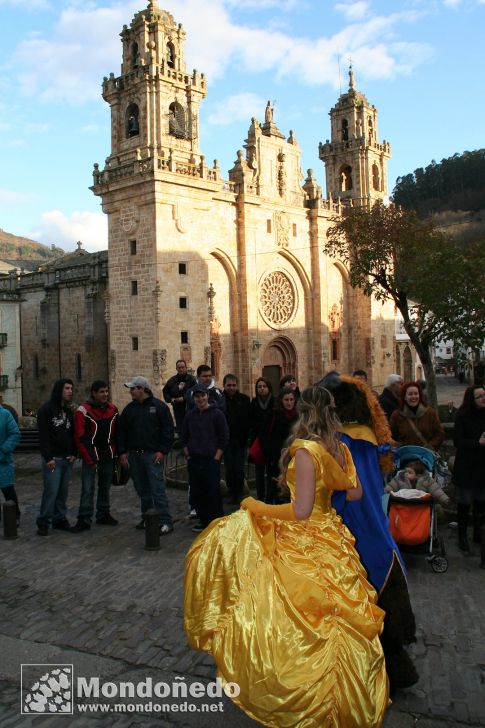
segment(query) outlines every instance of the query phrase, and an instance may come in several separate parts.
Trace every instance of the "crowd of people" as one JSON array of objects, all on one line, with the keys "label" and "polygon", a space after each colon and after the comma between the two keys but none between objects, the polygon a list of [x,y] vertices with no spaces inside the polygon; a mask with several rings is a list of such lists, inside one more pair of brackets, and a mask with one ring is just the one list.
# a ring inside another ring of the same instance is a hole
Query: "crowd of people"
[{"label": "crowd of people", "polygon": [[[383,490],[420,489],[447,505],[450,497],[432,480],[432,460],[446,435],[435,410],[428,404],[420,382],[404,382],[398,374],[390,374],[380,396],[368,387],[365,370],[357,370],[349,377],[332,370],[318,382],[300,392],[295,376],[285,375],[276,393],[267,378],[257,378],[253,398],[239,391],[237,376],[227,373],[217,388],[209,365],[200,365],[194,378],[181,360],[163,388],[163,401],[155,397],[145,376],[136,376],[124,384],[132,399],[119,413],[103,380],[92,382],[89,398],[75,409],[72,379],[56,380],[49,400],[37,412],[43,475],[43,487],[36,532],[45,537],[51,528],[76,533],[90,530],[94,518],[97,525],[117,526],[110,507],[110,487],[121,472],[129,473],[140,501],[140,531],[150,508],[158,511],[161,536],[174,530],[165,484],[165,461],[177,437],[187,461],[190,515],[199,519],[192,529],[200,534],[186,555],[185,628],[190,645],[213,654],[223,680],[239,683],[238,704],[251,716],[270,725],[320,724],[370,728],[381,724],[391,692],[416,683],[418,676],[406,648],[415,638],[415,625],[401,555],[391,535],[382,504]],[[481,386],[467,387],[461,407],[453,413],[456,451],[455,479],[460,549],[469,550],[467,531],[469,513],[472,508],[475,542],[485,522],[485,389]],[[0,406],[0,484],[6,498],[14,501],[20,518],[12,455],[21,434],[11,412]],[[81,492],[76,524],[71,525],[66,516],[73,462],[81,458]],[[431,457],[429,470],[425,459],[409,461],[398,471],[396,445],[424,447]],[[254,463],[256,497],[243,498],[248,455]],[[242,507],[225,517],[220,486],[222,461],[230,503]]]}]

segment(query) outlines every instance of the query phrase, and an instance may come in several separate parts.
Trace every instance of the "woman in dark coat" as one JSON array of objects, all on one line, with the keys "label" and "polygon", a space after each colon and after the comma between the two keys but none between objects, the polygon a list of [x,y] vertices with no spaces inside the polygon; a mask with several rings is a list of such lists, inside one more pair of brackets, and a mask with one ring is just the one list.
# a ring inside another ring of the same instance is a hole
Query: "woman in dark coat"
[{"label": "woman in dark coat", "polygon": [[278,395],[274,409],[265,420],[260,437],[260,441],[268,469],[267,489],[264,499],[266,503],[274,504],[280,501],[278,494],[279,464],[281,453],[286,441],[290,434],[291,428],[298,418],[296,407],[297,398],[293,389],[288,387],[282,390]]},{"label": "woman in dark coat", "polygon": [[480,543],[480,529],[485,523],[485,390],[483,386],[471,386],[466,389],[463,402],[456,415],[454,431],[454,444],[456,448],[456,454],[453,472],[457,505],[459,548],[466,552],[470,550],[467,534],[468,517],[471,505],[473,504],[473,541]]},{"label": "woman in dark coat", "polygon": [[[271,382],[263,377],[259,377],[256,381],[255,386],[255,396],[252,400],[250,406],[250,443],[252,444],[257,437],[261,438],[264,428],[265,423],[268,418],[269,414],[273,412],[274,402]],[[267,489],[267,480],[271,478],[267,463],[263,464],[255,464],[255,476],[257,496],[259,500],[265,501],[265,497]]]}]

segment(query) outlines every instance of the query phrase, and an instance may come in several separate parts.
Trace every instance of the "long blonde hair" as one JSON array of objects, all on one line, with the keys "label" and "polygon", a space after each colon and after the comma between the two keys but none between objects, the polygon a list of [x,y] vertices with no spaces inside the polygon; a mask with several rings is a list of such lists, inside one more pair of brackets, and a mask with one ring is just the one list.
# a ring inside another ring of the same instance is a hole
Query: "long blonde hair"
[{"label": "long blonde hair", "polygon": [[295,439],[301,439],[319,442],[326,450],[330,452],[342,466],[344,461],[341,447],[339,445],[338,431],[342,426],[335,411],[334,398],[330,391],[320,386],[314,386],[304,390],[297,403],[298,419],[293,427],[290,435],[282,452],[279,463],[281,475],[280,482],[282,486],[286,485],[286,475],[289,462],[291,458],[290,451],[291,445]]}]

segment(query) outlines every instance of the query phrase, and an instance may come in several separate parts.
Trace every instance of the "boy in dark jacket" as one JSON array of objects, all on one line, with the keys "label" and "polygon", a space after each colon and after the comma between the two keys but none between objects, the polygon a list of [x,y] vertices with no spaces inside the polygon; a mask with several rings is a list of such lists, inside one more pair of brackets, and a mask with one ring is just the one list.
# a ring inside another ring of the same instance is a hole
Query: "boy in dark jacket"
[{"label": "boy in dark jacket", "polygon": [[98,489],[96,509],[96,524],[116,526],[119,522],[110,515],[110,491],[113,474],[117,432],[118,411],[114,404],[108,401],[109,391],[107,383],[102,380],[96,380],[91,386],[90,399],[80,405],[74,415],[74,436],[76,448],[82,460],[82,488],[77,522],[71,531],[79,532],[90,529],[94,510],[94,495],[96,476],[98,481]]},{"label": "boy in dark jacket", "polygon": [[223,516],[223,508],[220,490],[220,462],[224,451],[229,441],[229,431],[225,416],[218,407],[209,404],[207,388],[196,385],[193,389],[193,398],[196,406],[186,414],[183,424],[181,440],[188,465],[188,472],[191,503],[195,509],[200,520],[200,525],[194,526],[193,531],[202,531],[212,520]]},{"label": "boy in dark jacket", "polygon": [[64,378],[56,381],[53,388],[50,400],[39,409],[37,418],[40,448],[43,464],[43,491],[39,515],[37,519],[37,534],[45,537],[48,533],[49,524],[52,523],[52,528],[67,531],[72,530],[66,517],[68,489],[72,471],[72,465],[76,458],[73,429],[73,415],[71,405],[73,394],[73,380]]}]

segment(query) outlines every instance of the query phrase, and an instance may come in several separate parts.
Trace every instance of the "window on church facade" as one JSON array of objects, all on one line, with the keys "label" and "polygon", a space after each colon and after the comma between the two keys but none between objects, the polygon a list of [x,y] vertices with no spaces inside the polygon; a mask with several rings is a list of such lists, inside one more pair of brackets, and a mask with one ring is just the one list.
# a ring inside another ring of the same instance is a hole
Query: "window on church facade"
[{"label": "window on church facade", "polygon": [[337,361],[339,359],[338,344],[338,340],[334,337],[331,341],[331,357],[333,361]]},{"label": "window on church facade", "polygon": [[137,241],[135,240],[130,240],[130,255],[136,255],[137,251]]},{"label": "window on church facade", "polygon": [[189,332],[187,331],[181,331],[180,336],[180,343],[183,344],[188,344],[189,342]]},{"label": "window on church facade", "polygon": [[140,60],[138,44],[135,42],[133,42],[131,48],[131,64],[133,69],[138,67],[139,65]]},{"label": "window on church facade", "polygon": [[267,219],[267,233],[271,233],[272,231],[272,223],[271,219]]},{"label": "window on church facade", "polygon": [[187,297],[183,296],[179,297],[179,308],[184,309],[188,308],[188,301]]},{"label": "window on church facade", "polygon": [[378,164],[373,164],[372,167],[372,180],[373,188],[376,192],[380,190],[380,178],[379,169],[377,165]]},{"label": "window on church facade", "polygon": [[129,138],[139,135],[139,109],[137,105],[132,103],[127,107],[126,116],[126,137]]},{"label": "window on church facade", "polygon": [[33,371],[34,377],[35,379],[39,379],[39,361],[38,354],[36,353],[34,354],[33,365]]},{"label": "window on church facade", "polygon": [[167,66],[173,69],[175,68],[175,48],[172,42],[168,42],[167,47]]},{"label": "window on church facade", "polygon": [[131,341],[132,343],[132,351],[138,351],[139,346],[139,342],[138,337],[134,336],[136,337],[132,337]]},{"label": "window on church facade", "polygon": [[75,361],[76,377],[78,381],[82,380],[82,365],[81,354],[77,352],[75,359]]},{"label": "window on church facade", "polygon": [[179,275],[186,275],[187,273],[187,263],[185,262],[180,262],[179,261],[178,266]]},{"label": "window on church facade", "polygon": [[293,223],[292,227],[292,231],[293,237],[297,237],[297,227],[296,223]]},{"label": "window on church facade", "polygon": [[343,119],[342,122],[341,133],[342,137],[342,141],[348,141],[349,136],[348,121],[347,119]]},{"label": "window on church facade", "polygon": [[174,136],[177,138],[187,138],[186,119],[184,109],[180,103],[176,102],[172,102],[169,107],[169,134]]},{"label": "window on church facade", "polygon": [[138,285],[137,280],[132,280],[131,283],[131,295],[135,296],[138,295]]},{"label": "window on church facade", "polygon": [[352,171],[352,167],[348,165],[345,165],[340,168],[339,177],[340,187],[340,191],[349,191],[353,189]]}]

